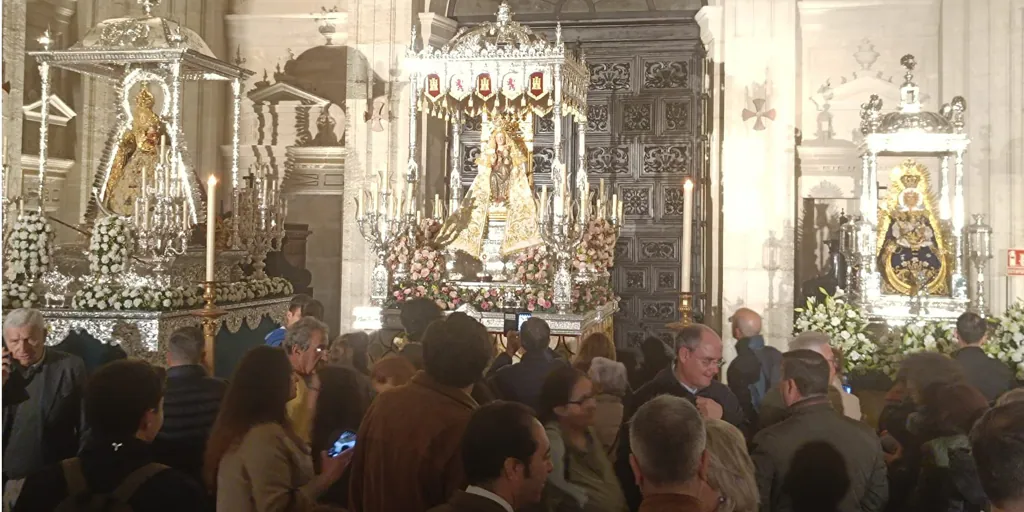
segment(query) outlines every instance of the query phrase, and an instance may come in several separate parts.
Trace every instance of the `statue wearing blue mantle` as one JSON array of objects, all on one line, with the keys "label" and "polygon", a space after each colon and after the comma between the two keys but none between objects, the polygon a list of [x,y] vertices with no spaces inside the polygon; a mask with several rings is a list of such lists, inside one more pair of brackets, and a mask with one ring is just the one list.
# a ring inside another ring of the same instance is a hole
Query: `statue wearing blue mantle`
[{"label": "statue wearing blue mantle", "polygon": [[887,206],[879,211],[879,265],[882,270],[883,292],[910,295],[924,290],[930,295],[945,295],[949,294],[947,255],[940,224],[934,213],[933,204],[929,188],[927,170],[912,160],[908,160],[893,171]]}]

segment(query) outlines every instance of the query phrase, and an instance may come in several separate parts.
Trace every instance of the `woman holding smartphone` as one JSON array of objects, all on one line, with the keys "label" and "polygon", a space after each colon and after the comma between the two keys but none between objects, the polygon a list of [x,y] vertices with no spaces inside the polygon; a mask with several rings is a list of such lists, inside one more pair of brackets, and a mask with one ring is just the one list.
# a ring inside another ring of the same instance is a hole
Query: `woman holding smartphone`
[{"label": "woman holding smartphone", "polygon": [[296,395],[296,385],[291,365],[285,352],[278,348],[259,346],[249,351],[242,359],[232,378],[207,445],[204,473],[205,481],[216,494],[217,510],[273,512],[306,512],[315,510],[318,498],[339,479],[351,460],[353,451],[349,450],[331,458],[324,452],[320,453],[321,474],[315,476],[309,449],[293,429],[288,419],[286,404]]},{"label": "woman holding smartphone", "polygon": [[[350,448],[356,441],[355,436],[370,401],[371,391],[354,369],[340,366],[323,366],[315,373],[307,397],[310,414],[313,419],[310,437],[313,456],[312,461],[316,472],[324,471],[318,453],[327,452],[329,456],[348,451],[347,456],[351,456]],[[349,472],[346,468],[339,480],[328,489],[320,498],[320,502],[344,507],[348,505]],[[407,364],[404,358],[395,357]]]}]

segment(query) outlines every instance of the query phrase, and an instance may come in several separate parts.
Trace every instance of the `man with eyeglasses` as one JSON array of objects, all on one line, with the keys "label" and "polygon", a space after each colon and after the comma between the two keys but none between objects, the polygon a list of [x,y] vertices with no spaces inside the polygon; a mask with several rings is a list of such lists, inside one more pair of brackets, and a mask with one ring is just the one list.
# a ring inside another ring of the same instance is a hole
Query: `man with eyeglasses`
[{"label": "man with eyeglasses", "polygon": [[635,483],[629,463],[630,446],[628,433],[629,422],[637,409],[657,396],[666,394],[684,398],[692,402],[704,419],[722,419],[736,426],[745,433],[747,426],[746,417],[737,397],[727,386],[715,379],[724,363],[722,339],[715,331],[705,325],[691,325],[680,331],[675,338],[675,364],[656,375],[654,379],[637,390],[625,405],[623,424],[620,429],[616,470],[631,510],[638,510],[641,500],[641,494]]},{"label": "man with eyeglasses", "polygon": [[[831,338],[827,334],[813,331],[809,331],[797,335],[790,343],[788,348],[790,352],[797,350],[810,350],[818,353],[827,361],[830,372],[829,379],[828,400],[836,411],[855,420],[862,420],[859,399],[855,396],[846,392],[837,385],[837,359],[831,345]],[[788,413],[779,387],[775,386],[766,393],[761,406],[757,430],[761,430],[780,422],[785,419]]]},{"label": "man with eyeglasses", "polygon": [[309,410],[306,404],[306,398],[313,375],[318,365],[323,358],[328,337],[328,327],[323,322],[312,317],[303,317],[288,327],[282,346],[287,353],[293,368],[293,377],[297,381],[295,398],[288,402],[287,407],[288,414],[295,432],[308,443],[310,436],[311,418]]}]

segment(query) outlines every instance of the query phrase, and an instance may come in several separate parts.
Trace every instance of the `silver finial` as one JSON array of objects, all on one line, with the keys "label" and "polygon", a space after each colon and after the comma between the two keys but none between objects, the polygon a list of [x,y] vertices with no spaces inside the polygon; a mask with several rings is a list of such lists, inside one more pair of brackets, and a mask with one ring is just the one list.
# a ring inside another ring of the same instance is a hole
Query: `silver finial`
[{"label": "silver finial", "polygon": [[53,38],[49,27],[37,38],[37,42],[42,46],[43,50],[49,51],[53,42]]},{"label": "silver finial", "polygon": [[562,43],[562,27],[560,22],[559,21],[556,25],[556,45],[561,45]]},{"label": "silver finial", "polygon": [[142,7],[144,15],[147,17],[153,16],[151,12],[153,7],[158,6],[161,0],[136,0],[136,3]]},{"label": "silver finial", "polygon": [[502,0],[496,15],[498,25],[507,25],[511,20],[512,13],[509,5],[507,0]]},{"label": "silver finial", "polygon": [[912,54],[906,54],[901,58],[900,63],[902,66],[906,68],[905,79],[905,84],[913,84],[913,72],[917,64],[916,59]]}]

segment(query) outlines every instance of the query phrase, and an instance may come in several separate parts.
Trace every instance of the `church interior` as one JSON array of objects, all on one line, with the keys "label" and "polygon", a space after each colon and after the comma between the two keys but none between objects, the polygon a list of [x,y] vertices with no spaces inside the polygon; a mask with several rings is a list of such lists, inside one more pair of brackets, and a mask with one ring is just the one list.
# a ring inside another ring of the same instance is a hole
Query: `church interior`
[{"label": "church interior", "polygon": [[[830,320],[815,306],[842,300],[841,312],[859,320],[852,337],[916,325],[949,325],[966,310],[996,319],[1023,318],[1024,250],[1024,0],[4,0],[3,9],[4,310],[32,304],[65,333],[119,341],[128,353],[160,362],[162,345],[175,327],[200,324],[226,348],[238,333],[265,332],[280,322],[292,293],[308,293],[322,302],[331,333],[396,328],[401,301],[426,296],[449,310],[471,311],[494,333],[504,333],[510,314],[545,317],[567,348],[586,332],[605,331],[618,347],[637,347],[649,336],[668,340],[680,325],[703,322],[731,341],[730,316],[742,307],[761,313],[767,342],[784,348],[793,333]],[[1009,336],[999,350],[1024,373],[1024,341]],[[228,371],[242,349],[217,349],[212,357]],[[847,347],[854,354],[880,340]]]}]

